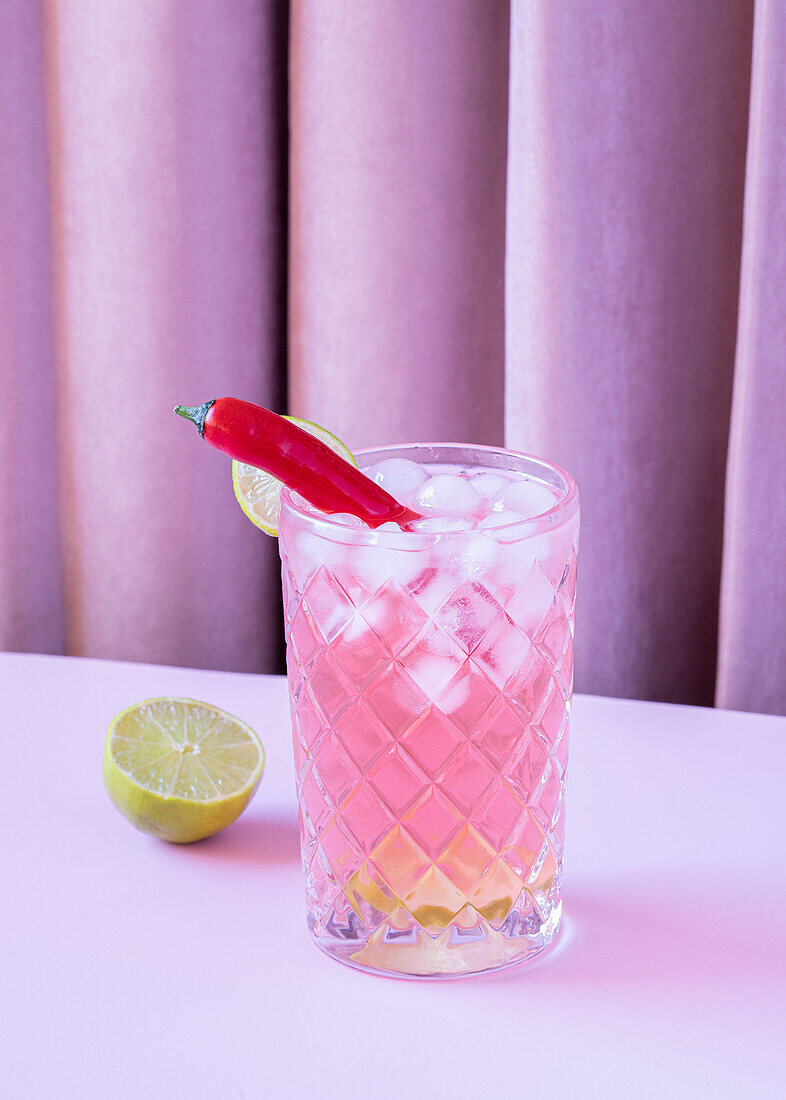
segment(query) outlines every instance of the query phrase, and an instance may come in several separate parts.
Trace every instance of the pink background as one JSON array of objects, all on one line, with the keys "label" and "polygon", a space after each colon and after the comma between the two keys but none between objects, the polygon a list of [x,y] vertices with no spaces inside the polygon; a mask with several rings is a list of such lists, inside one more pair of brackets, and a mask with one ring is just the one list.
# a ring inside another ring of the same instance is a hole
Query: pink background
[{"label": "pink background", "polygon": [[282,2],[186,0],[9,0],[0,7],[0,382],[0,647],[256,671],[278,667],[281,642],[276,550],[249,526],[233,502],[226,465],[171,416],[171,406],[231,392],[322,421],[355,446],[427,438],[502,443],[565,463],[581,484],[584,520],[577,640],[577,686],[583,691],[786,711],[786,556],[784,308],[786,217],[786,7],[772,0],[718,4],[715,0],[407,0],[301,0]]}]

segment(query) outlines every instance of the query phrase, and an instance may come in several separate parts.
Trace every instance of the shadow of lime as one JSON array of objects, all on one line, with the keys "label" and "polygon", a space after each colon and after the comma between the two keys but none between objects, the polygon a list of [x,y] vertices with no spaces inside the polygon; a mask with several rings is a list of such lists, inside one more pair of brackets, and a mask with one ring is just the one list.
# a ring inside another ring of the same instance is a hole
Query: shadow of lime
[{"label": "shadow of lime", "polygon": [[194,858],[254,865],[274,865],[300,862],[299,835],[297,821],[294,815],[245,815],[220,833],[185,847],[186,851]]}]

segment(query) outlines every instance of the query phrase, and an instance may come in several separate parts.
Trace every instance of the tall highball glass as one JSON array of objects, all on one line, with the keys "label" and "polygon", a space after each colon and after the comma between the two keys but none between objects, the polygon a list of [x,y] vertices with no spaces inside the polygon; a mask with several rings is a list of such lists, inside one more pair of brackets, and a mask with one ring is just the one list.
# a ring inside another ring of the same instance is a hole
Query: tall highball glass
[{"label": "tall highball glass", "polygon": [[560,925],[567,758],[573,675],[573,636],[579,520],[578,490],[570,475],[543,460],[501,449],[450,444],[420,444],[366,451],[357,456],[362,468],[392,457],[461,472],[484,470],[518,474],[547,488],[553,505],[537,516],[484,530],[406,531],[358,529],[315,512],[284,489],[279,526],[293,738],[308,926],[316,944],[335,959],[367,970],[416,977],[453,977],[501,968],[534,957],[554,939]]}]

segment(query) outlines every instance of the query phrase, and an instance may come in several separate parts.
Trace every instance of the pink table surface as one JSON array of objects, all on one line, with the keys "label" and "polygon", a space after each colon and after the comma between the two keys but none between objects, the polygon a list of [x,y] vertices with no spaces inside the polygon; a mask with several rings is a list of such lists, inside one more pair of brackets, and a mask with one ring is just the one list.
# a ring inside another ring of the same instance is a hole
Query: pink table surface
[{"label": "pink table surface", "polygon": [[[0,1029],[0,1092],[8,1098],[271,1097],[741,1097],[786,1095],[786,798],[786,719],[587,697],[576,699],[570,775],[565,935],[555,953],[539,966],[472,980],[426,984],[371,977],[340,966],[312,948],[305,931],[286,691],[284,679],[53,657],[0,655],[3,781],[2,1025]],[[212,701],[249,721],[264,739],[269,761],[260,791],[242,819],[223,834],[192,847],[169,846],[135,832],[112,808],[103,790],[100,763],[107,724],[119,708],[156,694],[183,694]]]}]

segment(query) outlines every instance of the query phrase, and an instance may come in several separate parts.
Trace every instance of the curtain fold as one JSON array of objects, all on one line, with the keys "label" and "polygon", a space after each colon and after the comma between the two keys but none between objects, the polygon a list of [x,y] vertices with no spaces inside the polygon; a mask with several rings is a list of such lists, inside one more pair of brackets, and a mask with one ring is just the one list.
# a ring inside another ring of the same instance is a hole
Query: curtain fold
[{"label": "curtain fold", "polygon": [[56,396],[51,313],[49,213],[47,183],[47,147],[44,104],[45,86],[41,8],[24,0],[10,0],[0,6],[0,387],[0,649],[61,653],[65,642],[61,566],[56,430]]},{"label": "curtain fold", "polygon": [[61,491],[66,589],[66,646],[70,653],[253,671],[269,667],[279,648],[276,553],[239,514],[226,465],[172,416],[173,403],[197,403],[223,393],[241,393],[273,406],[280,405],[283,373],[286,28],[282,6],[242,0],[226,5],[203,0],[107,0],[88,4],[51,1],[45,5]]},{"label": "curtain fold", "polygon": [[750,126],[746,180],[740,310],[728,470],[717,704],[725,707],[786,713],[786,569],[786,318],[786,18],[786,5],[775,0],[756,0]]},{"label": "curtain fold", "polygon": [[0,4],[0,364],[4,409],[0,427],[0,647],[256,671],[282,667],[277,549],[247,523],[234,502],[227,465],[170,414],[172,405],[233,393],[322,422],[353,446],[422,439],[503,443],[564,463],[579,480],[583,509],[576,687],[582,691],[786,712],[785,448],[786,240],[786,9],[772,0],[367,0],[42,0]]},{"label": "curtain fold", "polygon": [[508,34],[508,4],[471,0],[382,0],[360,5],[351,0],[304,0],[293,5],[291,51],[290,399],[293,412],[329,425],[353,447],[417,439],[502,443],[504,370],[503,302]]},{"label": "curtain fold", "polygon": [[726,450],[734,359],[749,83],[751,6],[744,3],[714,5],[707,0],[647,0],[633,5],[589,0],[513,0],[508,178],[506,440],[511,447],[539,452],[563,464],[576,476],[582,495],[581,610],[577,618],[576,679],[578,690],[709,704],[713,700]]}]

